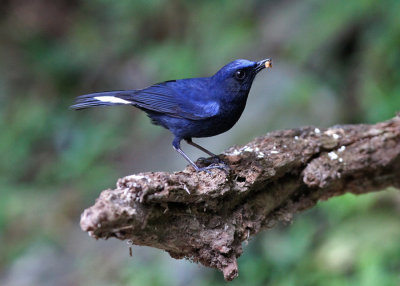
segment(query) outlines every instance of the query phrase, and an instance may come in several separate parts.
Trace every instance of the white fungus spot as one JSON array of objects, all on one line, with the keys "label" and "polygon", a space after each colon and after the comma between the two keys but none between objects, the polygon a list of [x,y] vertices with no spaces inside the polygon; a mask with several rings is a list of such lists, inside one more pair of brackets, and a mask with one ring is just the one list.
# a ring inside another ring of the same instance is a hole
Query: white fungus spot
[{"label": "white fungus spot", "polygon": [[316,134],[322,133],[321,132],[319,128],[315,128],[314,131]]},{"label": "white fungus spot", "polygon": [[342,146],[338,149],[338,152],[343,152],[346,148],[344,145]]},{"label": "white fungus spot", "polygon": [[126,177],[126,178],[130,180],[138,180],[145,179],[147,182],[151,180],[147,177],[142,175],[131,175]]},{"label": "white fungus spot", "polygon": [[336,140],[340,138],[341,136],[338,134],[334,132],[340,132],[340,128],[339,130],[337,129],[328,129],[328,130],[324,132],[327,135],[332,137]]},{"label": "white fungus spot", "polygon": [[184,183],[183,186],[183,187],[186,192],[190,195],[190,192],[188,188]]},{"label": "white fungus spot", "polygon": [[262,151],[261,152],[259,147],[255,147],[254,150],[252,147],[248,146],[244,146],[238,150],[236,149],[233,150],[233,152],[227,153],[224,154],[231,155],[239,155],[243,152],[247,152],[256,153],[257,158],[264,158],[265,154]]},{"label": "white fungus spot", "polygon": [[228,155],[235,155],[233,156],[241,154],[241,151],[236,149],[231,153],[225,153]]},{"label": "white fungus spot", "polygon": [[335,152],[331,151],[333,152],[329,152],[328,155],[331,160],[335,160],[338,159],[338,156]]},{"label": "white fungus spot", "polygon": [[242,151],[249,152],[253,152],[253,149],[252,148],[248,146],[244,146],[242,149],[244,150]]},{"label": "white fungus spot", "polygon": [[295,136],[294,139],[297,140],[300,138],[297,136]]},{"label": "white fungus spot", "polygon": [[272,154],[278,154],[279,152],[280,151],[273,150],[269,152]]},{"label": "white fungus spot", "polygon": [[341,158],[338,159],[339,162],[343,162],[343,159]]}]

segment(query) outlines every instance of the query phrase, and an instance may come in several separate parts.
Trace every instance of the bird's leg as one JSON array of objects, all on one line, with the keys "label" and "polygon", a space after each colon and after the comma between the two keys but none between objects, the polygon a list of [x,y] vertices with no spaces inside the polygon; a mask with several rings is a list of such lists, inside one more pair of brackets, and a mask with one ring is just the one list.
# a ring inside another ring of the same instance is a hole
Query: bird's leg
[{"label": "bird's leg", "polygon": [[230,167],[215,154],[211,152],[203,147],[193,142],[191,138],[186,138],[185,140],[188,144],[193,146],[204,152],[212,157],[211,159],[203,158],[204,157],[198,158],[202,161],[209,164],[209,165],[216,164],[223,164],[225,167],[226,168],[230,169]]},{"label": "bird's leg", "polygon": [[215,164],[205,167],[198,167],[184,152],[180,147],[180,140],[179,138],[175,138],[172,144],[175,150],[183,156],[194,168],[197,172],[204,171],[208,173],[211,173],[207,170],[214,169],[221,169],[225,171],[226,171],[226,166],[217,165],[213,165]]},{"label": "bird's leg", "polygon": [[187,139],[184,140],[188,143],[188,144],[193,146],[206,153],[210,156],[213,157],[217,157],[217,155],[213,153],[201,146],[193,142],[191,138]]}]

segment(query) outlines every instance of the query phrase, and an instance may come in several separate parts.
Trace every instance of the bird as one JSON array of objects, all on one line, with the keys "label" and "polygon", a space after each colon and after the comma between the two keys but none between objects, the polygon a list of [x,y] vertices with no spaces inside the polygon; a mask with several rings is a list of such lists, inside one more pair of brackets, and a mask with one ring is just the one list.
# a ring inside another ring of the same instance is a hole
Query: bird
[{"label": "bird", "polygon": [[[207,149],[193,142],[191,138],[211,137],[227,131],[232,128],[239,119],[245,107],[250,89],[257,74],[263,69],[272,67],[272,60],[268,58],[258,61],[253,61],[242,59],[235,60],[227,64],[210,77],[190,78],[167,81],[155,84],[143,89],[131,90],[121,90],[91,93],[76,97],[74,104],[69,107],[75,110],[80,110],[98,106],[130,105],[145,111],[153,124],[161,126],[169,130],[174,136],[172,143],[173,148],[187,160],[197,172],[204,171],[210,173],[210,169],[229,169],[228,165]],[[205,167],[201,167],[191,160],[181,148],[182,140],[214,158],[211,164]]]}]

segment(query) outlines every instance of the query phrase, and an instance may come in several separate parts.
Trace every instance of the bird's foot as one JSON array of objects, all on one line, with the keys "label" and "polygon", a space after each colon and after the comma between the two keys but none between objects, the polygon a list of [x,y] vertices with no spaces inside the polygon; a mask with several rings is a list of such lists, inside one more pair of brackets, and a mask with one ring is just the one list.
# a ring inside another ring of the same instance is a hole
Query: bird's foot
[{"label": "bird's foot", "polygon": [[201,157],[197,160],[201,165],[205,165],[220,164],[225,164],[226,166],[226,163],[221,159],[217,156],[215,155],[216,156],[205,158],[206,157]]},{"label": "bird's foot", "polygon": [[211,174],[210,170],[213,169],[218,169],[222,170],[226,173],[228,174],[230,170],[230,166],[217,156],[212,156],[214,157],[207,158],[201,157],[197,160],[196,164],[196,168],[195,168],[197,172],[204,171],[210,174]]},{"label": "bird's foot", "polygon": [[223,163],[217,163],[219,164],[213,163],[208,166],[204,167],[199,167],[195,168],[197,172],[205,171],[206,173],[211,174],[212,174],[210,170],[213,169],[218,169],[222,170],[226,173],[228,174],[230,169],[230,168],[227,164]]}]

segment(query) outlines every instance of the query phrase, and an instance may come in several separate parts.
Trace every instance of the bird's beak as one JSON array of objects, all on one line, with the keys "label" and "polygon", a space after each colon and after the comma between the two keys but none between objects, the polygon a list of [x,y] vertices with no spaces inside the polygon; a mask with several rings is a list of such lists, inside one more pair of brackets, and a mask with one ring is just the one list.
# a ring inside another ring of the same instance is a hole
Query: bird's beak
[{"label": "bird's beak", "polygon": [[257,73],[263,69],[266,68],[272,68],[272,59],[265,59],[263,60],[262,60],[258,62],[257,61],[256,70]]}]

